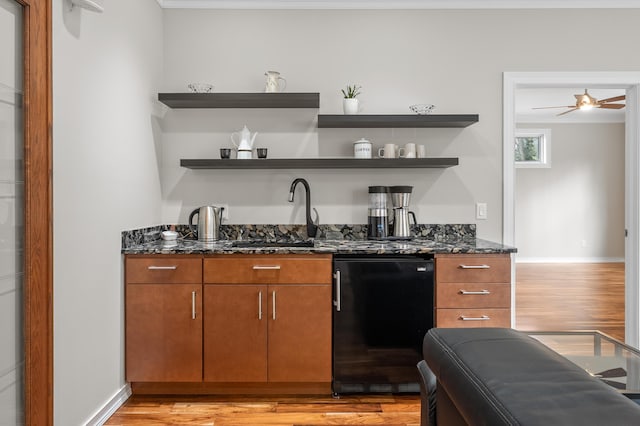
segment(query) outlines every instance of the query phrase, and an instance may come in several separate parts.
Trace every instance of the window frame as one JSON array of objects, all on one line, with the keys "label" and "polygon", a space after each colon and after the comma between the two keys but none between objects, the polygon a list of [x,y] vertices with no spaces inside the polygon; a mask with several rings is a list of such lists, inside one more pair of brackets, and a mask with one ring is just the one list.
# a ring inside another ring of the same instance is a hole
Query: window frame
[{"label": "window frame", "polygon": [[514,149],[518,138],[528,137],[539,138],[539,154],[540,160],[536,161],[518,161],[514,159],[514,164],[516,168],[551,168],[551,129],[516,129],[514,140]]}]

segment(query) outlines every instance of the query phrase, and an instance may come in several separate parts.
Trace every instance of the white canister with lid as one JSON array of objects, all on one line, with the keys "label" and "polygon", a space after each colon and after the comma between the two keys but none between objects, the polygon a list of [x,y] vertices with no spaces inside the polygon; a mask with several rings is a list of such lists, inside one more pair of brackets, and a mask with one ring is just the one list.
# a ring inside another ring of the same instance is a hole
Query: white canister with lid
[{"label": "white canister with lid", "polygon": [[362,138],[354,143],[354,158],[360,158],[367,159],[372,158],[372,146],[371,142],[363,138]]}]

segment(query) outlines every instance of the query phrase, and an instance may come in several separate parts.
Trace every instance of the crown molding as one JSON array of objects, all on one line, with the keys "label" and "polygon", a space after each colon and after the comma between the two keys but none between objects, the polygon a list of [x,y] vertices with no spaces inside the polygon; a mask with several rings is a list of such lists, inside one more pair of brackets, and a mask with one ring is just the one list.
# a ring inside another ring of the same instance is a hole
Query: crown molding
[{"label": "crown molding", "polygon": [[626,8],[631,9],[640,8],[640,0],[495,0],[157,0],[162,8],[173,9],[561,9],[587,9]]}]

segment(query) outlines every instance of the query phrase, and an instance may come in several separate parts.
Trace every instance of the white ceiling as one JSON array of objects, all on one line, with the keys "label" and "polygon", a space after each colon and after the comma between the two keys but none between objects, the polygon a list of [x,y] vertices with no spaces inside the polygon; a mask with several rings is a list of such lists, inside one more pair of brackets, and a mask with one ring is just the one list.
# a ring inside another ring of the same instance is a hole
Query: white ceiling
[{"label": "white ceiling", "polygon": [[197,8],[220,9],[525,9],[570,8],[640,8],[640,0],[156,0],[164,8]]},{"label": "white ceiling", "polygon": [[[617,110],[596,108],[589,110],[577,110],[561,116],[556,115],[569,109],[567,108],[541,109],[534,110],[533,107],[556,106],[567,106],[574,105],[576,101],[574,94],[583,94],[585,88],[577,87],[573,88],[536,88],[516,89],[515,94],[516,121],[524,123],[528,122],[543,123],[565,123],[588,122],[594,123],[611,122],[625,122],[625,108]],[[612,89],[588,88],[589,94],[596,99],[604,99],[625,94],[625,89]]]}]

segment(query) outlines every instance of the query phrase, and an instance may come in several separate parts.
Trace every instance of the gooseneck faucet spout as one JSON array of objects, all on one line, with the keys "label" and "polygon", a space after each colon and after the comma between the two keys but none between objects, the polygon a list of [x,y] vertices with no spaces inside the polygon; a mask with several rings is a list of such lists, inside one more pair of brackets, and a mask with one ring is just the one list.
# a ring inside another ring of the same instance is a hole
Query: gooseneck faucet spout
[{"label": "gooseneck faucet spout", "polygon": [[305,203],[306,217],[306,221],[307,233],[308,237],[313,238],[316,236],[318,225],[317,227],[318,215],[316,208],[312,209],[316,212],[316,222],[312,221],[310,210],[311,212],[310,201],[310,187],[308,183],[305,179],[301,178],[296,178],[292,183],[290,189],[288,200],[289,202],[293,202],[295,189],[298,183],[302,183],[305,189],[306,195]]}]

